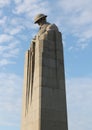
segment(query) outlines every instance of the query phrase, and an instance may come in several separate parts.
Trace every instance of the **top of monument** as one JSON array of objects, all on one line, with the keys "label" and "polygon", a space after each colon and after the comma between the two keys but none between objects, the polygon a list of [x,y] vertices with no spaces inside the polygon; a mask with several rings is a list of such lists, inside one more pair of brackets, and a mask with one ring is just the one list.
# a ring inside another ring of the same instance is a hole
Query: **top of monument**
[{"label": "top of monument", "polygon": [[47,15],[43,14],[39,14],[37,15],[36,15],[34,19],[34,23],[38,23],[36,22],[38,21],[42,18],[47,17]]}]

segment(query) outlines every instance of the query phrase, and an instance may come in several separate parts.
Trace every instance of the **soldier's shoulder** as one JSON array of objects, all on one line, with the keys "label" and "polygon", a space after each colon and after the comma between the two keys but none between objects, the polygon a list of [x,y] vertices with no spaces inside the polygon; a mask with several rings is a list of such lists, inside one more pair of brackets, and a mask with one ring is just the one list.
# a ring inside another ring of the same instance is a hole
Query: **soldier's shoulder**
[{"label": "soldier's shoulder", "polygon": [[54,30],[58,31],[58,27],[54,24],[50,24],[48,25],[46,30],[48,31],[49,30]]}]

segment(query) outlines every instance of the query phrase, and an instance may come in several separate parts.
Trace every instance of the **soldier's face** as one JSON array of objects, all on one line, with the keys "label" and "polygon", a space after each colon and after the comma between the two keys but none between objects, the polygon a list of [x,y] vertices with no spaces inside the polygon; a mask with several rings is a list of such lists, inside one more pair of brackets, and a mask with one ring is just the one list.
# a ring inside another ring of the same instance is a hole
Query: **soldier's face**
[{"label": "soldier's face", "polygon": [[42,26],[42,20],[40,20],[36,23],[40,26]]}]

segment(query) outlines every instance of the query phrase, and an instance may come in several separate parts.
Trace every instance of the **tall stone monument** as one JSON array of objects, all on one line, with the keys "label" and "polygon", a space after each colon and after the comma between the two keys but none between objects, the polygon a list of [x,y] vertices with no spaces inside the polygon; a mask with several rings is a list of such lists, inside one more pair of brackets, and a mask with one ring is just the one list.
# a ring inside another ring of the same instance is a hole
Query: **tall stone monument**
[{"label": "tall stone monument", "polygon": [[47,16],[43,14],[40,14],[36,16],[35,21],[40,26],[40,30],[36,36],[32,41],[30,48],[26,53],[25,57],[24,78],[23,102],[22,113],[22,121],[21,130],[68,130],[67,123],[67,117],[66,102],[65,81],[64,68],[63,51],[62,36],[57,27],[55,24],[51,24],[46,21]]}]

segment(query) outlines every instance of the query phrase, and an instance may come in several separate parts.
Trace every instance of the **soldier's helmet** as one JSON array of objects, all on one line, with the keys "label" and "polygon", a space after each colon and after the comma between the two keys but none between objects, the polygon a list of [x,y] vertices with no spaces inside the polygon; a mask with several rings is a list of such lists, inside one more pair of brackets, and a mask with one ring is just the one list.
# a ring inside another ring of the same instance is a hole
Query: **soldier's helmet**
[{"label": "soldier's helmet", "polygon": [[44,18],[48,16],[44,14],[37,14],[39,15],[35,16],[34,21],[34,23],[36,23],[42,18]]}]

